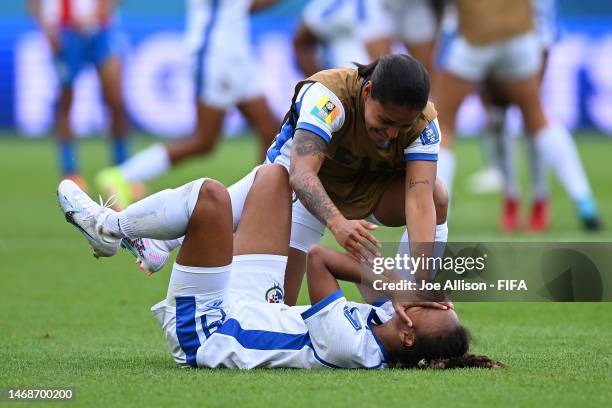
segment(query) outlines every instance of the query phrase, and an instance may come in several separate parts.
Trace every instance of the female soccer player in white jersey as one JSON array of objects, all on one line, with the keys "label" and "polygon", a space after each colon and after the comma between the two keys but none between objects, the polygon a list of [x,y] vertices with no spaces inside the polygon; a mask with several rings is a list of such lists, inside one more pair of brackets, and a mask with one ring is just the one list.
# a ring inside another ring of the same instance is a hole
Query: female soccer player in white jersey
[{"label": "female soccer player in white jersey", "polygon": [[196,128],[190,137],[167,144],[156,144],[138,153],[120,166],[103,170],[97,177],[97,182],[101,190],[116,196],[120,207],[124,207],[132,201],[131,184],[151,180],[165,173],[174,165],[190,157],[211,152],[221,132],[224,118],[228,109],[235,106],[255,129],[261,140],[262,154],[272,141],[278,129],[278,123],[265,98],[252,50],[249,23],[249,14],[251,10],[268,6],[277,0],[187,0],[188,10],[186,41],[191,57],[192,75],[195,90]]},{"label": "female soccer player in white jersey", "polygon": [[[147,238],[167,239],[186,236],[173,268],[166,299],[154,306],[152,311],[162,327],[172,356],[181,366],[242,368],[271,367],[314,368],[362,368],[415,367],[420,360],[459,359],[468,351],[468,336],[449,302],[400,300],[391,292],[398,313],[393,313],[393,308],[348,302],[339,288],[337,278],[358,282],[371,275],[362,273],[361,265],[347,255],[317,247],[310,252],[308,278],[311,307],[294,307],[270,303],[269,292],[281,287],[288,248],[287,244],[291,220],[291,191],[286,170],[277,164],[259,168],[246,200],[243,217],[236,233],[232,238],[232,211],[229,194],[220,183],[209,179],[199,179],[176,189],[162,191],[133,204],[120,213],[95,203],[70,180],[63,181],[58,188],[59,202],[66,219],[84,235],[98,256],[112,256],[118,251],[121,238]],[[270,217],[277,220],[273,227],[268,226]]]}]

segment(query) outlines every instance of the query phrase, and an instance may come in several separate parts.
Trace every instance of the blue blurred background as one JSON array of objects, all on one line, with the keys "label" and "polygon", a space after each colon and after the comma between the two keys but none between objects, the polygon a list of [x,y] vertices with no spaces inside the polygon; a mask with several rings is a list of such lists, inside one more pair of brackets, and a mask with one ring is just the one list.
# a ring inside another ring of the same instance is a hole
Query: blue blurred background
[{"label": "blue blurred background", "polygon": [[[184,136],[193,126],[193,108],[190,102],[191,87],[186,60],[181,48],[185,6],[184,1],[144,0],[121,1],[120,12],[121,43],[125,62],[124,85],[127,109],[133,123],[142,131],[170,137]],[[597,0],[559,0],[558,5],[562,34],[552,53],[543,92],[545,105],[550,114],[565,123],[569,128],[591,129],[612,136],[612,6],[612,2]],[[47,45],[27,13],[24,1],[0,1],[0,127],[29,136],[48,136],[52,123],[52,114],[57,86]],[[305,0],[287,0],[254,16],[252,22],[253,38],[263,74],[262,80],[269,91],[267,95],[279,117],[283,114],[291,95],[293,83],[301,76],[294,65],[290,37]],[[96,79],[92,72],[84,72],[77,84],[76,103],[72,118],[76,132],[81,135],[97,134],[105,127],[105,118]],[[475,133],[483,123],[482,112],[476,100],[468,100],[461,111],[459,126],[463,133]],[[226,126],[228,133],[239,132],[243,124],[236,113],[229,116]],[[517,114],[515,129],[519,130],[520,120]]]}]

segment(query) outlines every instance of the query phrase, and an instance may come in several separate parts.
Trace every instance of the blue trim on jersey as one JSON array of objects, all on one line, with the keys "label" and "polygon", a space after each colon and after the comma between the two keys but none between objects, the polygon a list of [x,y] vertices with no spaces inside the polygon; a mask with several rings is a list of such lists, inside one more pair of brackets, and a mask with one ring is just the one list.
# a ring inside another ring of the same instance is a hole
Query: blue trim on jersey
[{"label": "blue trim on jersey", "polygon": [[369,327],[372,322],[373,322],[377,325],[379,325],[383,324],[382,320],[380,319],[375,308],[372,308],[366,320],[366,321]]},{"label": "blue trim on jersey", "polygon": [[176,334],[180,345],[186,356],[186,360],[189,365],[197,369],[196,357],[197,351],[201,344],[196,329],[196,302],[194,296],[182,296],[176,298]]},{"label": "blue trim on jersey", "polygon": [[380,307],[388,301],[390,300],[385,296],[382,296],[370,304],[375,307]]},{"label": "blue trim on jersey", "polygon": [[311,317],[326,307],[330,304],[344,296],[342,290],[339,289],[327,296],[305,311],[301,313],[301,317],[305,320]]},{"label": "blue trim on jersey", "polygon": [[413,161],[417,160],[428,161],[437,161],[438,159],[438,154],[428,153],[408,153],[404,155],[406,161]]},{"label": "blue trim on jersey", "polygon": [[382,322],[376,313],[376,309],[372,309],[369,316],[367,320],[368,324],[368,328],[370,329],[370,333],[372,333],[372,336],[378,345],[383,356],[383,363],[387,363],[392,360],[389,360],[389,356],[382,343],[372,328],[372,322],[378,325],[383,323]]},{"label": "blue trim on jersey", "polygon": [[200,98],[203,87],[204,75],[204,58],[207,52],[210,42],[211,33],[217,19],[219,6],[219,0],[212,0],[211,11],[210,18],[205,28],[203,44],[197,52],[197,62],[195,84],[197,98]]},{"label": "blue trim on jersey", "polygon": [[343,368],[326,361],[321,358],[317,353],[308,332],[301,334],[294,334],[261,330],[247,330],[242,328],[239,322],[235,319],[228,319],[215,333],[229,336],[235,338],[242,347],[247,349],[264,350],[300,350],[306,347],[311,348],[315,359],[324,365],[330,368]]},{"label": "blue trim on jersey", "polygon": [[280,133],[276,140],[267,153],[267,158],[272,164],[280,154],[281,149],[287,141],[293,137],[294,133],[294,127],[298,120],[304,96],[310,88],[315,82],[308,84],[301,97],[291,108],[291,114],[281,128]]},{"label": "blue trim on jersey", "polygon": [[264,350],[299,350],[309,345],[310,341],[308,333],[298,334],[294,334],[279,332],[275,332],[263,330],[247,330],[242,328],[240,324],[236,319],[230,318],[214,333],[222,334],[233,337],[240,343],[242,347],[249,349]]},{"label": "blue trim on jersey", "polygon": [[332,363],[326,361],[319,356],[309,336],[308,339],[309,343],[308,345],[312,350],[313,351],[313,355],[318,362],[325,366],[329,368],[342,369],[343,367],[338,366]]},{"label": "blue trim on jersey", "polygon": [[273,163],[280,154],[281,149],[284,144],[291,138],[294,132],[294,129],[290,119],[288,118],[281,128],[279,135],[273,146],[268,150],[267,155],[269,162]]},{"label": "blue trim on jersey", "polygon": [[299,122],[295,130],[302,129],[300,130],[305,130],[313,133],[321,137],[326,143],[330,142],[331,138],[324,130],[312,124],[304,122],[300,123]]}]

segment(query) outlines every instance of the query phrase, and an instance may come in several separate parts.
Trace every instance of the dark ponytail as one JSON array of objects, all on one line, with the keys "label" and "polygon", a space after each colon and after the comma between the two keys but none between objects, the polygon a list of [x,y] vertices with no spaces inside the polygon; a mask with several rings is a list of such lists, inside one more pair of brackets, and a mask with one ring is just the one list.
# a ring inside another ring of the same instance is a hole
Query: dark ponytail
[{"label": "dark ponytail", "polygon": [[419,361],[417,368],[422,369],[446,369],[469,368],[485,368],[489,369],[504,368],[508,367],[506,364],[489,358],[489,357],[482,355],[476,355],[467,353],[459,357],[443,359],[423,360]]},{"label": "dark ponytail", "polygon": [[355,63],[359,76],[372,82],[372,98],[384,104],[388,103],[409,108],[420,111],[426,106],[429,96],[430,86],[428,73],[422,64],[415,59],[405,54],[391,54],[382,57],[366,65]]}]

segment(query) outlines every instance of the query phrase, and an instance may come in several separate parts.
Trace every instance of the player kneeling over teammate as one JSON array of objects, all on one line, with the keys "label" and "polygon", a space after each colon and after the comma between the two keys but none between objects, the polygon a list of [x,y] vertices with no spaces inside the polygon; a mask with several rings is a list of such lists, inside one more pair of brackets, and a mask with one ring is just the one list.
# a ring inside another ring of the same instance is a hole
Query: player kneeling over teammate
[{"label": "player kneeling over teammate", "polygon": [[[439,364],[494,366],[496,362],[467,356],[469,337],[448,302],[397,301],[406,308],[403,318],[393,312],[393,306],[378,307],[347,301],[339,289],[337,278],[362,283],[361,265],[350,257],[315,246],[309,256],[308,281],[312,307],[267,303],[280,300],[270,294],[282,289],[291,223],[291,191],[286,170],[277,164],[259,168],[245,203],[244,214],[233,238],[230,195],[221,183],[208,179],[199,179],[176,189],[162,191],[131,205],[120,213],[95,203],[71,181],[65,180],[59,185],[58,198],[65,217],[83,233],[98,256],[113,256],[119,249],[121,239],[143,237],[160,239],[185,238],[173,268],[166,299],[154,306],[152,310],[163,330],[175,361],[182,366],[244,368],[267,367],[316,368],[379,368]],[[276,221],[272,228],[267,221],[272,218]]]}]

